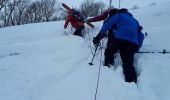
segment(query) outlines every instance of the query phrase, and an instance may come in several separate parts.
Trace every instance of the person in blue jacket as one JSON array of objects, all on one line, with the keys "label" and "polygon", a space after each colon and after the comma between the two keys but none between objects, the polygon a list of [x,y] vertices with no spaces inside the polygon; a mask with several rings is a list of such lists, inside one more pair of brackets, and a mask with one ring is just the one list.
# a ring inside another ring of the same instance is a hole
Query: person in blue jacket
[{"label": "person in blue jacket", "polygon": [[111,26],[116,26],[113,33],[114,35],[114,40],[113,38],[105,51],[105,60],[104,65],[110,67],[114,62],[114,54],[119,51],[122,60],[123,66],[122,64],[123,69],[123,72],[125,76],[125,81],[128,82],[137,82],[137,76],[134,65],[133,66],[135,52],[137,52],[142,45],[144,39],[144,35],[141,30],[142,30],[142,26],[140,26],[138,21],[135,19],[131,13],[129,13],[127,9],[123,8],[124,9],[119,9],[118,8],[117,13],[113,14],[103,25],[99,33],[96,37],[93,38],[93,41],[94,45],[98,45],[99,44],[101,39],[103,38],[107,35],[107,31],[113,27]]}]

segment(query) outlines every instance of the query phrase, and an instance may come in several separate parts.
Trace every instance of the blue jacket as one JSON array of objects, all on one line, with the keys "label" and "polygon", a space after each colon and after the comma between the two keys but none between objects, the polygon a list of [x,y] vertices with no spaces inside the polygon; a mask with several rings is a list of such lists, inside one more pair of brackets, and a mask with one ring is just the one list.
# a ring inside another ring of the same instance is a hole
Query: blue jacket
[{"label": "blue jacket", "polygon": [[140,31],[139,30],[137,34],[138,36],[138,44],[139,48],[142,46],[144,38],[144,35],[141,30]]},{"label": "blue jacket", "polygon": [[138,45],[139,46],[141,46],[143,42],[144,36],[142,32],[140,31],[142,30],[139,31],[140,26],[138,21],[128,12],[124,12],[122,13],[118,13],[114,15],[112,15],[112,16],[109,20],[104,23],[101,29],[99,34],[103,35],[106,34],[107,31],[112,28],[113,25],[116,26],[116,30],[114,30],[114,33],[113,31],[115,38],[116,38],[125,40],[130,41]]}]

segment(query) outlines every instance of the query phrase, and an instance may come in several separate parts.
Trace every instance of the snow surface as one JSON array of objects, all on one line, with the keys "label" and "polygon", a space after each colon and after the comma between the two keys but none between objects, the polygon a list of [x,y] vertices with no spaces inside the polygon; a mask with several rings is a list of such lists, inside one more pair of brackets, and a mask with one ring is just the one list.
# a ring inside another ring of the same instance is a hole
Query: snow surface
[{"label": "snow surface", "polygon": [[[167,2],[169,2],[170,0],[120,0],[121,2],[121,7],[124,8],[131,8],[136,5],[139,7],[145,7],[150,6],[148,5],[155,2],[157,4]],[[56,0],[61,3],[65,3],[71,6],[75,7],[79,7],[79,5],[83,2],[87,0]],[[119,5],[119,0],[112,0],[112,6],[117,7],[118,9]],[[109,5],[109,1],[111,0],[92,0],[95,1],[102,1],[108,6]]]},{"label": "snow surface", "polygon": [[[98,33],[103,22],[92,23],[97,27],[90,29],[87,25],[85,32],[85,39],[72,35],[70,29],[66,30],[63,29],[64,21],[60,21],[58,22],[42,23],[23,25],[13,27],[1,28],[0,31],[0,100],[93,100],[94,98],[101,55],[100,53],[95,57],[93,66],[88,65],[92,57],[88,35],[89,30],[90,39]],[[160,54],[156,53],[154,54],[136,54],[135,59],[135,65],[139,76],[137,84],[124,82],[124,77],[122,73],[121,61],[119,55],[117,55],[115,68],[110,69],[102,66],[101,71],[97,100],[170,100],[170,63],[170,54]],[[145,8],[139,9],[132,12],[138,19],[144,28],[143,32],[148,32],[149,35],[146,37],[141,51],[161,51],[164,49],[170,50],[169,42],[170,30],[170,3],[168,3]],[[102,59],[103,61],[103,54]]]}]

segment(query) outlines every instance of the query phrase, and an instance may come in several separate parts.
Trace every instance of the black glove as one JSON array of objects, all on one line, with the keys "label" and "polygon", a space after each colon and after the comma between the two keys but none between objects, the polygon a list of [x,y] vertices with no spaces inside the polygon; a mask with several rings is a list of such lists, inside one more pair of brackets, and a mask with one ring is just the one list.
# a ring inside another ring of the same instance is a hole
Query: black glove
[{"label": "black glove", "polygon": [[100,39],[96,37],[93,38],[93,43],[95,47],[98,47],[100,44]]},{"label": "black glove", "polygon": [[93,39],[93,43],[95,47],[100,46],[100,40],[106,36],[106,34],[104,33],[100,33],[95,37]]}]

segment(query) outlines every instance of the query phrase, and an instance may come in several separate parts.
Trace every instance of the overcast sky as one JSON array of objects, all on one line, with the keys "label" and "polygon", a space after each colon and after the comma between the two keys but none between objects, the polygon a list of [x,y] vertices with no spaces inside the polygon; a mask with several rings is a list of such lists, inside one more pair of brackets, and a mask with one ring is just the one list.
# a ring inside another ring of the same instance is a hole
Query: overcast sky
[{"label": "overcast sky", "polygon": [[[148,6],[150,3],[154,2],[158,3],[162,3],[165,2],[170,1],[170,0],[121,0],[121,7],[124,8],[131,8],[135,5],[138,5],[140,7]],[[77,6],[82,2],[85,0],[58,0],[56,1],[63,2],[64,2],[70,5],[75,7],[76,6]],[[112,4],[113,6],[118,7],[119,1],[120,0],[112,0]],[[108,5],[109,4],[109,0],[94,0],[97,1],[102,1],[106,3]]]}]

